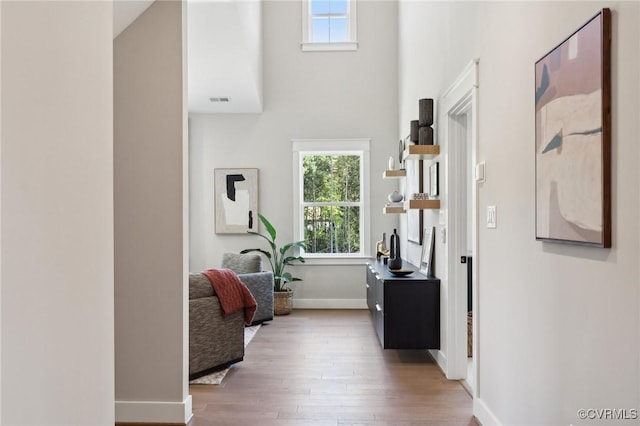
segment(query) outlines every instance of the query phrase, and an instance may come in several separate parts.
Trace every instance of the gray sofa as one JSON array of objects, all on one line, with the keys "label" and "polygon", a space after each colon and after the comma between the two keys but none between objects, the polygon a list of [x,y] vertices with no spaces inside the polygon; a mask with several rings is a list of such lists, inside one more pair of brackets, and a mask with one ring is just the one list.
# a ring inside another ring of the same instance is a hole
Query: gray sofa
[{"label": "gray sofa", "polygon": [[256,254],[247,254],[223,253],[222,268],[227,268],[232,270],[238,274],[239,278],[248,288],[257,302],[257,309],[253,320],[252,325],[259,324],[268,321],[273,320],[274,312],[274,276],[272,271],[262,271],[262,259],[260,255]]},{"label": "gray sofa", "polygon": [[244,314],[241,310],[223,318],[219,301],[208,278],[201,274],[191,273],[189,277],[189,381],[225,368],[232,364],[243,360],[244,354]]}]

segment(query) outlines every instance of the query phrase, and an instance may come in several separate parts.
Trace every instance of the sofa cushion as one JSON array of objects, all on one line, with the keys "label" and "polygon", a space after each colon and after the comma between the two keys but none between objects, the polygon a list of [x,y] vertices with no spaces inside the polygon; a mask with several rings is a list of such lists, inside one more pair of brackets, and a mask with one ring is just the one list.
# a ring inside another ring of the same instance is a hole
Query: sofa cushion
[{"label": "sofa cushion", "polygon": [[262,258],[259,254],[251,253],[244,254],[228,253],[223,253],[222,268],[227,268],[232,270],[238,274],[245,274],[258,272],[262,271]]}]

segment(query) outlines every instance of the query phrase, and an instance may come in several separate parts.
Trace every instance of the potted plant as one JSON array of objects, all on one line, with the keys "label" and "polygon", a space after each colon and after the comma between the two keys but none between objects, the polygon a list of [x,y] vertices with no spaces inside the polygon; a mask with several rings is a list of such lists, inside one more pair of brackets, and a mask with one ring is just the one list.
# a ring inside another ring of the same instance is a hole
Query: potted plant
[{"label": "potted plant", "polygon": [[242,250],[241,253],[258,252],[262,253],[268,260],[274,275],[274,315],[286,315],[291,313],[293,307],[292,300],[293,291],[287,286],[290,282],[297,281],[301,281],[301,279],[293,276],[290,272],[285,272],[285,268],[290,265],[294,265],[296,261],[304,264],[305,260],[302,256],[295,256],[291,254],[295,248],[306,248],[304,241],[291,242],[280,247],[277,246],[276,239],[277,232],[274,226],[262,214],[258,214],[259,218],[267,232],[267,235],[252,231],[248,231],[248,233],[260,236],[268,242],[269,246],[269,250],[264,250],[260,248],[255,248]]}]

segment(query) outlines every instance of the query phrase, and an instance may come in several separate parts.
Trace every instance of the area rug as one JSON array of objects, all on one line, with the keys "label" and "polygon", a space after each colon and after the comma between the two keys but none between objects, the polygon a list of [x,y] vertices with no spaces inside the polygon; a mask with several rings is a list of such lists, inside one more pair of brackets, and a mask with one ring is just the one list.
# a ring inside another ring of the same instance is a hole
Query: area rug
[{"label": "area rug", "polygon": [[[232,366],[225,369],[193,380],[188,383],[191,384],[197,384],[216,385],[220,385],[224,378],[231,368],[235,368]],[[246,349],[246,347],[256,334],[261,325],[260,324],[253,326],[249,327],[245,327],[244,332],[244,345]]]}]

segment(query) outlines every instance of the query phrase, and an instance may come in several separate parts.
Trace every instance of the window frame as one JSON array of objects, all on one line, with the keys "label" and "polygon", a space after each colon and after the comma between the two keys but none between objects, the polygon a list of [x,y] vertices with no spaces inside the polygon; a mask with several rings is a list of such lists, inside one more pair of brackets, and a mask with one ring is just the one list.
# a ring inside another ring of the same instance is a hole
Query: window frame
[{"label": "window frame", "polygon": [[307,260],[306,264],[362,264],[364,259],[370,258],[371,251],[370,244],[370,139],[363,138],[359,139],[292,139],[293,161],[293,233],[295,241],[304,240],[304,233],[302,216],[304,211],[303,182],[303,174],[302,159],[304,155],[312,154],[323,155],[361,155],[360,181],[360,204],[361,208],[360,217],[360,252],[351,254],[347,253],[300,253]]},{"label": "window frame", "polygon": [[311,21],[315,15],[312,15],[310,4],[311,0],[302,0],[302,41],[301,45],[302,51],[354,51],[358,49],[357,35],[356,0],[347,0],[347,5],[348,41],[342,42],[313,42],[311,36],[312,26]]}]

